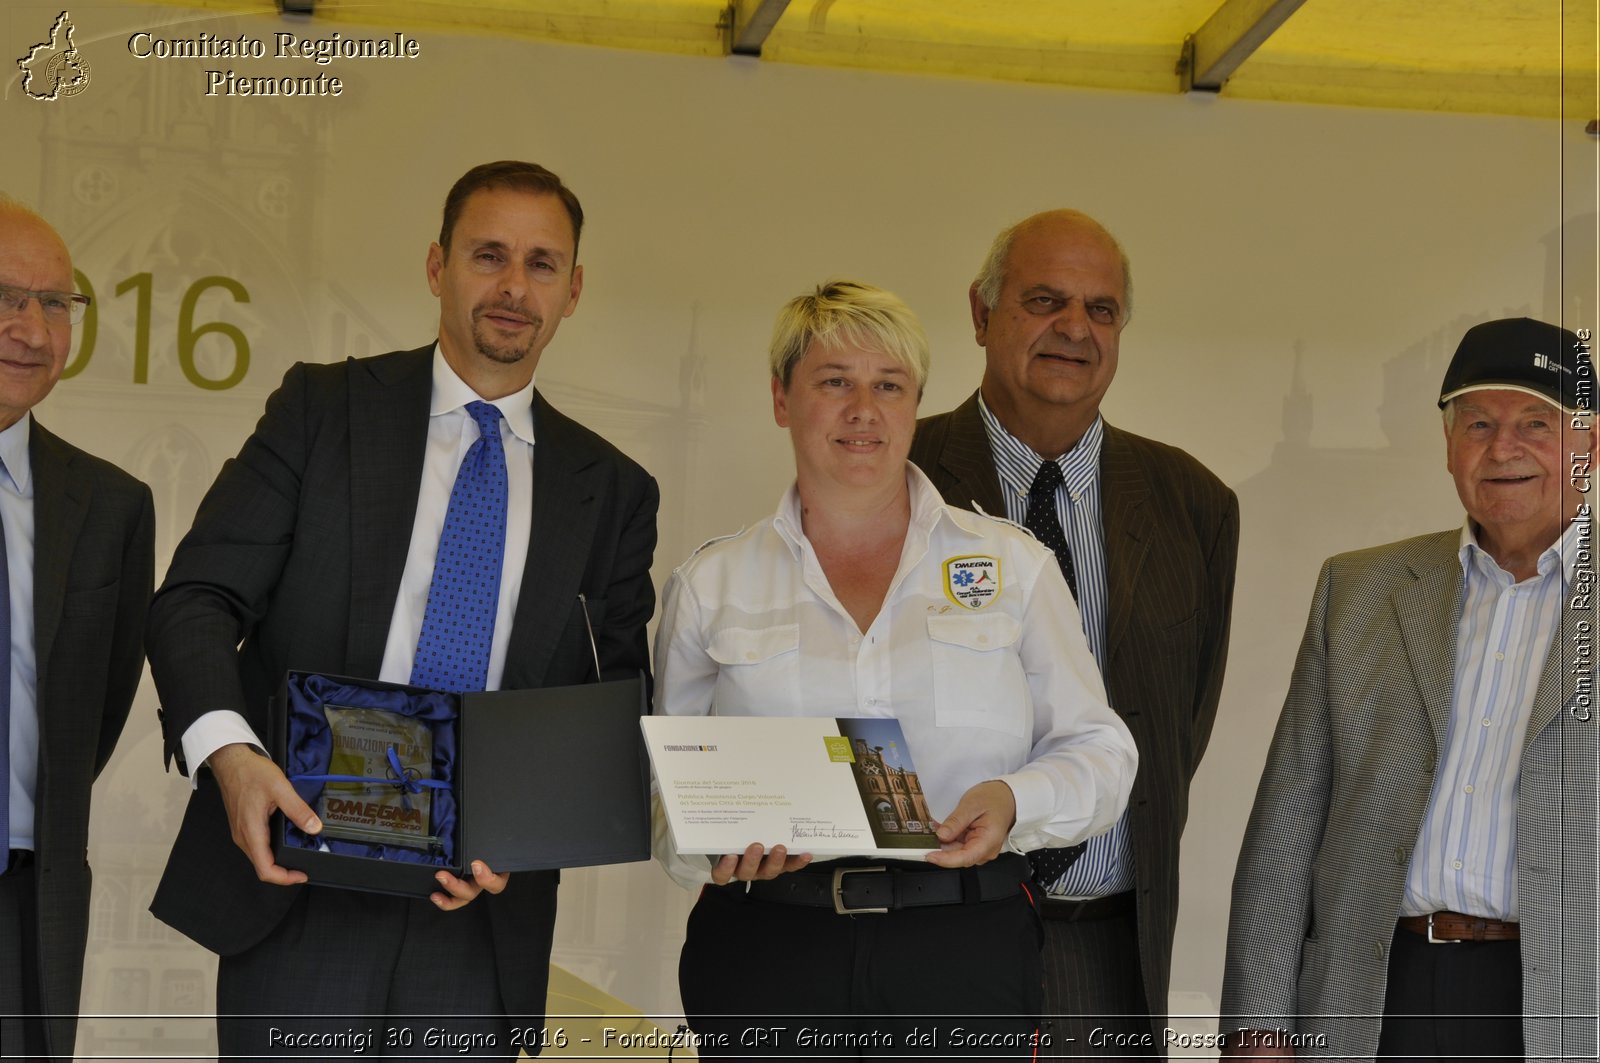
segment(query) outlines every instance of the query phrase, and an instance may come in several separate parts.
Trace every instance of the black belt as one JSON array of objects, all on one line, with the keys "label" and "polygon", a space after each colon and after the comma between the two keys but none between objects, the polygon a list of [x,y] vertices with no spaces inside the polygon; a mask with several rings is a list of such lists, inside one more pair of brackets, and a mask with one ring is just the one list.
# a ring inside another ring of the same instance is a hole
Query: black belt
[{"label": "black belt", "polygon": [[12,875],[32,866],[34,857],[34,850],[24,849],[10,849],[6,865],[0,876]]},{"label": "black belt", "polygon": [[1032,874],[1024,856],[1010,852],[976,868],[944,869],[891,861],[876,864],[828,863],[785,874],[776,879],[750,882],[748,897],[766,902],[832,909],[842,915],[881,913],[899,909],[992,901],[1013,897],[1021,893]]},{"label": "black belt", "polygon": [[1041,916],[1046,919],[1072,922],[1098,920],[1136,914],[1136,891],[1128,890],[1112,895],[1081,900],[1047,897],[1041,908]]}]

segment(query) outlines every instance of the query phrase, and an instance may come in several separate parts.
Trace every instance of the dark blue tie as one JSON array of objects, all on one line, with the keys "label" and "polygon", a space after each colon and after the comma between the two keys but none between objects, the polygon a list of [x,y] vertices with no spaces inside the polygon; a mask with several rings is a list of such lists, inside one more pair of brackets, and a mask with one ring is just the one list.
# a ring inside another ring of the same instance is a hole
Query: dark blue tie
[{"label": "dark blue tie", "polygon": [[413,685],[454,692],[484,691],[496,617],[504,548],[508,487],[505,456],[500,431],[501,411],[490,403],[475,400],[464,409],[478,423],[480,438],[469,448],[455,480],[441,534],[411,678]]},{"label": "dark blue tie", "polygon": [[[1068,543],[1056,513],[1056,491],[1065,481],[1058,463],[1046,459],[1041,465],[1029,492],[1024,524],[1054,554],[1070,590],[1076,595],[1075,571]],[[1027,854],[1037,881],[1046,890],[1064,875],[1084,852],[1086,844],[1080,843],[1074,846],[1038,849]]]}]

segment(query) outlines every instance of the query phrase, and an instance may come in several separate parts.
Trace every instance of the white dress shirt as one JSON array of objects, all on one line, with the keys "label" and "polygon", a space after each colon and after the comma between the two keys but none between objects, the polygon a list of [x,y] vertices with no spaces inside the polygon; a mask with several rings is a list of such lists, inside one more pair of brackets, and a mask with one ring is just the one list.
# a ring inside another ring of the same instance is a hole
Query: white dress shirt
[{"label": "white dress shirt", "polygon": [[[481,398],[451,369],[436,345],[432,365],[432,393],[425,457],[407,559],[393,611],[378,680],[408,684],[424,614],[438,546],[454,481],[467,451],[479,436],[479,428],[464,406]],[[533,381],[514,394],[490,401],[502,411],[501,432],[508,472],[507,520],[504,556],[486,689],[498,690],[526,561],[531,524],[534,429],[531,404],[534,387]],[[197,767],[221,746],[242,741],[262,749],[262,743],[241,715],[228,709],[204,713],[183,735],[182,742],[193,785]]]},{"label": "white dress shirt", "polygon": [[1578,525],[1574,523],[1537,559],[1535,576],[1519,582],[1478,545],[1469,519],[1463,528],[1459,555],[1463,571],[1462,612],[1458,623],[1452,704],[1431,794],[1408,869],[1402,915],[1422,915],[1443,910],[1517,922],[1516,836],[1521,758],[1536,694],[1552,639],[1560,632],[1565,593],[1577,556]]},{"label": "white dress shirt", "polygon": [[29,412],[0,434],[0,459],[5,469],[0,474],[0,520],[3,524],[9,576],[10,637],[9,836],[11,849],[34,849],[35,803],[38,767],[37,663],[33,617],[34,541],[34,491],[28,450],[32,418]]},{"label": "white dress shirt", "polygon": [[[1007,783],[1016,800],[1016,820],[1006,847],[1014,851],[1071,843],[1110,827],[1126,806],[1138,759],[1131,735],[1107,705],[1103,685],[1083,635],[1080,618],[1053,555],[1022,530],[1002,520],[947,507],[922,471],[907,465],[911,515],[900,562],[880,611],[864,635],[837,599],[802,528],[798,491],[791,486],[776,515],[734,536],[708,543],[674,572],[666,587],[656,645],[656,711],[667,715],[892,716],[901,722],[932,816],[943,819],[970,787],[993,778]],[[949,561],[975,556],[997,561],[1000,591],[976,610],[955,602],[948,591]],[[657,853],[672,876],[690,889],[709,879],[705,858],[678,857],[658,816]]]}]

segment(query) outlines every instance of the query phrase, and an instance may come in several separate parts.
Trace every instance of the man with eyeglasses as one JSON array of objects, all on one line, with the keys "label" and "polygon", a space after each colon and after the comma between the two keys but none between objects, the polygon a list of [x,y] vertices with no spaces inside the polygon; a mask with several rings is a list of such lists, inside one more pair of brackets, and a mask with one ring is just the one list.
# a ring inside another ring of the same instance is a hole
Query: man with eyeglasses
[{"label": "man with eyeglasses", "polygon": [[0,876],[0,1043],[0,1058],[72,1057],[90,905],[90,872],[85,859],[92,782],[108,762],[125,722],[141,675],[144,613],[152,591],[154,522],[150,488],[113,465],[87,454],[44,429],[29,412],[58,381],[71,346],[72,326],[81,320],[90,300],[72,291],[73,271],[66,245],[42,218],[0,193],[0,555],[0,572],[8,591],[0,601],[0,644],[10,645],[0,664],[0,763],[7,768],[6,786],[0,786],[0,849],[7,855]]}]

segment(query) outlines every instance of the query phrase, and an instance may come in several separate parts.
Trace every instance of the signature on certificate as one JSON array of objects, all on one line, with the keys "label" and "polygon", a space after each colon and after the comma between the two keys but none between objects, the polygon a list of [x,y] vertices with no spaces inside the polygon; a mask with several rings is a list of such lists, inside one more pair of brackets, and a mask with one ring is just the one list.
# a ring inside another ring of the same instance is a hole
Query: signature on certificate
[{"label": "signature on certificate", "polygon": [[834,838],[856,840],[862,836],[862,832],[859,828],[841,827],[830,821],[810,820],[791,820],[791,841],[819,838]]}]

